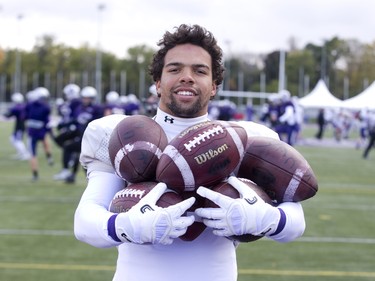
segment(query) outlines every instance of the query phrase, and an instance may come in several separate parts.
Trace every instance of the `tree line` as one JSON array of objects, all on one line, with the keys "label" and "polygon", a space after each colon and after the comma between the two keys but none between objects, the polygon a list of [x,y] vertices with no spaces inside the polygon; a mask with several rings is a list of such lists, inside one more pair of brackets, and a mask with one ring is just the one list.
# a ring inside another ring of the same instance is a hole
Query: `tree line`
[{"label": "tree line", "polygon": [[[302,48],[297,48],[292,37],[289,43],[289,48],[286,52],[285,66],[285,86],[292,94],[301,97],[308,93],[316,84],[319,79],[324,79],[330,91],[337,97],[341,99],[349,98],[363,91],[375,78],[375,41],[371,44],[364,44],[356,40],[344,40],[334,36],[320,45],[309,43]],[[67,83],[76,83],[81,86],[95,86],[98,50],[88,45],[83,45],[78,48],[73,48],[60,43],[56,43],[53,36],[46,35],[37,39],[32,51],[27,51],[15,49],[0,49],[0,92],[3,96],[0,100],[8,101],[15,88],[15,80],[18,72],[20,82],[19,91],[24,93],[38,86],[43,86],[50,89],[52,97],[61,97],[61,90]],[[101,92],[103,96],[111,90],[117,91],[121,94],[135,93],[140,99],[148,95],[148,87],[153,83],[148,74],[148,67],[155,49],[145,45],[138,45],[128,49],[126,58],[119,58],[110,52],[100,51],[101,63]],[[280,49],[266,54],[225,54],[226,76],[224,82],[224,90],[239,91],[266,92],[278,92]]]}]

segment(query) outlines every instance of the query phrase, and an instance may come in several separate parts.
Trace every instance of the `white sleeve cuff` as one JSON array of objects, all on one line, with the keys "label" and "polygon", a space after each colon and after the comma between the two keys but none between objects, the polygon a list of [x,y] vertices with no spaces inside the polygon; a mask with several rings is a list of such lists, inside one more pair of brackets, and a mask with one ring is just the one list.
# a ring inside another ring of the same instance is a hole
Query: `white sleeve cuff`
[{"label": "white sleeve cuff", "polygon": [[284,202],[277,207],[282,210],[285,215],[285,225],[281,231],[276,230],[275,234],[267,236],[276,241],[284,243],[292,241],[302,236],[306,227],[303,209],[301,204],[297,202]]}]

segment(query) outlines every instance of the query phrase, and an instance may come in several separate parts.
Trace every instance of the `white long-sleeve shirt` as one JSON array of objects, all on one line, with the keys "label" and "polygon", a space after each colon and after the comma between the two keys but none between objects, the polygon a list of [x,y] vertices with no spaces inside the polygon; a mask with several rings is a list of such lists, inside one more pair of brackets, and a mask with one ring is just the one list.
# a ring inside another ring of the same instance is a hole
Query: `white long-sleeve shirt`
[{"label": "white long-sleeve shirt", "polygon": [[[222,281],[233,281],[237,279],[236,244],[229,239],[213,235],[212,230],[208,228],[197,238],[193,241],[184,241],[178,238],[170,245],[141,245],[129,243],[120,243],[113,240],[108,234],[107,225],[108,219],[114,214],[108,211],[108,207],[115,194],[125,186],[123,180],[116,176],[111,164],[108,152],[108,144],[111,133],[116,125],[127,116],[123,115],[109,115],[90,123],[83,136],[80,160],[82,164],[87,170],[88,183],[75,213],[74,224],[74,229],[77,239],[99,248],[112,247],[118,246],[118,258],[114,281],[167,281],[171,280],[188,281],[205,281],[209,280]],[[286,242],[293,240],[302,235],[305,228],[305,222],[302,208],[299,203],[282,203],[278,207],[284,210],[286,218],[283,230],[271,238],[277,241]],[[163,128],[169,140],[191,125],[207,120],[207,115],[191,119],[186,119],[169,116],[159,109],[155,119]],[[248,136],[259,135],[278,138],[276,133],[264,126],[251,122],[238,122],[246,129]]]}]

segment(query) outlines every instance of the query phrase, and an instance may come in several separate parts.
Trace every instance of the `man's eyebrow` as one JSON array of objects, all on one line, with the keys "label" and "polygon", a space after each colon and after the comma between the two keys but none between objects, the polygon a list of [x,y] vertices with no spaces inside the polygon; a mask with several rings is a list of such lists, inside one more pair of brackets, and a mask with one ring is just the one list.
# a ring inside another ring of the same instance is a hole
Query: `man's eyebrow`
[{"label": "man's eyebrow", "polygon": [[[208,65],[204,64],[192,64],[187,66],[191,66],[195,68],[205,68],[210,69],[210,67]],[[178,66],[186,65],[186,64],[179,62],[172,62],[167,64],[166,63],[165,67]]]}]

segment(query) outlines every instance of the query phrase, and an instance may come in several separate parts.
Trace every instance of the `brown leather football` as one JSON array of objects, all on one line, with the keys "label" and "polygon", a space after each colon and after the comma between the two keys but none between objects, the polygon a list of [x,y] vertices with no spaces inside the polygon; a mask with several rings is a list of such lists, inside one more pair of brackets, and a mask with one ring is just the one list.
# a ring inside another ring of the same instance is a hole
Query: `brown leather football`
[{"label": "brown leather football", "polygon": [[168,140],[161,126],[152,119],[143,115],[133,115],[125,118],[117,124],[110,137],[108,148],[111,162],[115,170],[116,174],[126,181],[133,183],[155,180],[156,170],[157,164],[162,153],[168,142]]},{"label": "brown leather football", "polygon": [[[235,199],[240,197],[239,192],[231,185],[227,182],[223,182],[212,188],[212,190],[220,193],[227,196]],[[271,199],[263,189],[247,179],[239,178],[242,182],[246,183],[249,187],[256,192],[258,196],[264,200],[268,204],[274,205],[274,203]],[[257,236],[249,234],[245,234],[243,235],[238,235],[227,237],[233,240],[241,242],[253,242],[265,236]],[[205,207],[218,207],[216,204],[208,199],[206,199],[205,203]]]},{"label": "brown leather football", "polygon": [[204,186],[209,187],[219,183],[233,172],[239,164],[243,156],[247,139],[247,133],[243,127],[232,122],[216,121],[207,121],[195,125],[185,130],[172,139],[163,152],[157,165],[156,176],[157,181],[166,183],[168,187],[175,190],[180,193],[184,191],[194,191],[200,186]]},{"label": "brown leather football", "polygon": [[249,179],[264,189],[271,199],[279,203],[286,202],[297,202],[302,201],[314,196],[318,190],[318,184],[317,179],[312,169],[307,161],[300,152],[285,142],[275,139],[267,137],[256,136],[248,138],[246,151],[238,170],[234,173],[239,177]]}]

